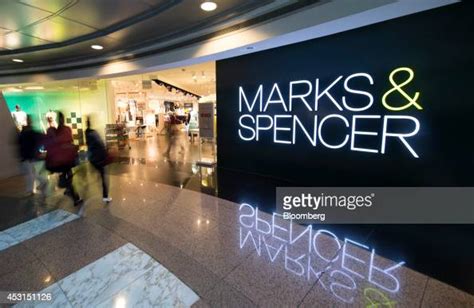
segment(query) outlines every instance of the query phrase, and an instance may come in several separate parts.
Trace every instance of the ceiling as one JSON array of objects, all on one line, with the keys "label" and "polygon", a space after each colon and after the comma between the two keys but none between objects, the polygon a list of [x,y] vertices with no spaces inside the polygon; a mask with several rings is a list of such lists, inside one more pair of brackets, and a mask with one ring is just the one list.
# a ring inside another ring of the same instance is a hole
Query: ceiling
[{"label": "ceiling", "polygon": [[[133,83],[136,87],[141,89],[141,80],[147,80],[158,79],[200,96],[208,96],[216,93],[216,83],[215,62],[211,61],[203,63],[166,70],[139,75],[131,75],[123,77],[107,79],[113,81],[124,81]],[[98,84],[103,84],[104,79],[84,79],[80,80],[52,81],[44,83],[39,83],[23,85],[0,85],[0,90],[7,92],[44,91],[87,91],[96,89]]]},{"label": "ceiling", "polygon": [[132,75],[109,79],[113,81],[125,81],[134,82],[141,86],[140,80],[147,80],[158,79],[160,80],[200,96],[205,96],[215,94],[216,90],[216,65],[214,61],[211,61],[203,63],[155,72],[139,75]]},{"label": "ceiling", "polygon": [[167,70],[158,72],[156,75],[158,79],[174,85],[201,96],[205,96],[216,93],[216,84],[215,61],[195,65]]},{"label": "ceiling", "polygon": [[[221,33],[256,22],[260,22],[280,16],[303,7],[316,4],[320,0],[214,0],[218,6],[215,11],[207,12],[200,9],[201,1],[197,0],[0,0],[0,76],[16,75],[22,73],[42,72],[54,69],[66,69],[104,64],[114,60],[134,58],[171,50],[210,38],[217,33]],[[90,48],[94,43],[104,46],[104,50],[94,50]],[[21,59],[24,63],[15,63],[12,59]]]}]

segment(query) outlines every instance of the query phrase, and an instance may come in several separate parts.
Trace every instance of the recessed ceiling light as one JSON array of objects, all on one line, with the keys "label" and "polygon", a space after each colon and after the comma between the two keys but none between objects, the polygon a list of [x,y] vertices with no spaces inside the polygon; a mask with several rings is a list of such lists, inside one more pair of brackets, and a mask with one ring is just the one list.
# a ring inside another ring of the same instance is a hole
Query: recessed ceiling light
[{"label": "recessed ceiling light", "polygon": [[8,88],[7,87],[6,92],[23,92],[23,91],[22,89],[13,87],[14,88]]},{"label": "recessed ceiling light", "polygon": [[25,62],[21,59],[12,59],[13,62],[21,63]]},{"label": "recessed ceiling light", "polygon": [[201,7],[202,10],[207,11],[213,11],[217,8],[217,4],[215,2],[211,1],[206,1],[202,3],[200,7]]},{"label": "recessed ceiling light", "polygon": [[41,90],[45,88],[42,86],[28,86],[24,88],[27,90]]},{"label": "recessed ceiling light", "polygon": [[97,50],[102,50],[104,47],[100,45],[91,45],[91,48]]}]

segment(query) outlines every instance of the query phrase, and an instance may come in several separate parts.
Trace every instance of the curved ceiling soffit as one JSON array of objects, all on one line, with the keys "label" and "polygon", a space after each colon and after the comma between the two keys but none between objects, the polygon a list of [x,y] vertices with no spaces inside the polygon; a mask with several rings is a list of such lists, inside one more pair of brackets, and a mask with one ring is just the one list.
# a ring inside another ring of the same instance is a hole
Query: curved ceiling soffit
[{"label": "curved ceiling soffit", "polygon": [[[274,19],[286,15],[310,5],[326,3],[327,1],[322,0],[306,0],[302,1],[297,1],[253,18],[222,29],[195,37],[169,45],[153,48],[135,53],[131,52],[138,49],[160,44],[178,36],[182,36],[217,25],[223,21],[230,18],[235,17],[236,13],[231,10],[223,12],[208,19],[199,25],[195,25],[168,35],[145,41],[138,44],[127,50],[113,51],[91,63],[77,63],[82,60],[90,59],[90,55],[73,59],[69,58],[65,63],[75,62],[76,64],[70,65],[63,67],[47,67],[36,66],[36,69],[30,70],[26,69],[22,71],[16,70],[12,72],[8,71],[2,73],[0,70],[0,77],[18,75],[26,75],[40,73],[45,73],[95,67],[116,62],[132,60],[174,50],[217,37],[229,33]],[[258,2],[263,6],[273,0],[263,0]],[[240,8],[247,12],[255,7]],[[40,50],[44,45],[33,47]],[[180,2],[183,0],[175,0],[168,3]],[[71,44],[79,43],[77,41]],[[54,64],[62,64],[57,62]],[[148,18],[152,17],[151,14]]]},{"label": "curved ceiling soffit", "polygon": [[[0,56],[14,55],[45,50],[59,48],[68,46],[102,37],[115,32],[121,30],[148,19],[154,17],[175,6],[184,1],[182,0],[169,0],[163,3],[141,13],[94,32],[82,35],[68,40],[40,45],[8,50],[0,50]],[[54,13],[46,18],[33,23],[36,24],[40,23],[48,19],[57,16],[63,11],[73,6],[79,0],[76,0],[69,3],[59,11]],[[31,24],[26,27],[34,26]]]}]

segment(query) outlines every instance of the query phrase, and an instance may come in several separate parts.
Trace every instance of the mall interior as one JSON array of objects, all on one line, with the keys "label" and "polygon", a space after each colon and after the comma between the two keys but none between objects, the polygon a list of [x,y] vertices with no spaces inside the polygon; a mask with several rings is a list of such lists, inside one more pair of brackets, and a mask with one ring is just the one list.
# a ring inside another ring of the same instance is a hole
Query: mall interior
[{"label": "mall interior", "polygon": [[[185,0],[5,0],[0,2],[0,287],[0,306],[30,307],[474,307],[474,161],[472,85],[474,65],[474,5],[471,1],[443,0]],[[277,204],[278,189],[295,187],[376,191],[374,206],[392,207],[384,212],[365,212],[363,219],[355,214],[350,219],[304,222],[283,217]],[[402,197],[389,200],[381,193],[398,188]],[[438,189],[446,192],[425,199],[415,197]]]}]

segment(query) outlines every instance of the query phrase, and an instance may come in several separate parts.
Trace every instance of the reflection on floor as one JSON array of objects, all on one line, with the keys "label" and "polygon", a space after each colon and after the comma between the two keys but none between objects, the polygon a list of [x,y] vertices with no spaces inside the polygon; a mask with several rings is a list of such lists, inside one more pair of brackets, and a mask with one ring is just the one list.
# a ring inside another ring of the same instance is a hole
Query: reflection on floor
[{"label": "reflection on floor", "polygon": [[[227,172],[203,169],[190,162],[180,162],[148,157],[126,158],[109,167],[112,203],[103,205],[97,175],[89,166],[81,166],[76,171],[75,183],[81,196],[86,200],[82,217],[56,226],[48,231],[23,240],[0,251],[0,290],[19,290],[28,291],[51,290],[60,305],[83,303],[101,303],[106,306],[142,307],[135,299],[148,300],[158,306],[156,294],[163,294],[162,298],[188,307],[194,301],[196,307],[308,306],[335,307],[350,305],[370,307],[474,307],[474,297],[436,279],[414,270],[408,252],[388,257],[379,249],[388,243],[382,239],[373,240],[379,227],[357,230],[353,227],[325,226],[306,227],[290,223],[272,215],[272,207],[260,206],[271,203],[256,192],[273,192],[270,186],[278,183]],[[0,230],[6,230],[18,224],[58,209],[75,214],[79,211],[66,196],[52,188],[48,198],[22,196],[21,178],[0,183]],[[137,262],[114,262],[118,266],[116,270],[101,264],[117,255],[124,257],[140,255]],[[448,271],[451,265],[436,263],[442,252],[420,262],[431,263]],[[249,206],[240,206],[245,201],[267,211],[261,211]],[[464,280],[473,282],[466,267]],[[117,274],[123,270],[131,272],[130,276]],[[85,277],[92,278],[86,283],[78,282]],[[461,250],[455,253],[458,259],[462,258]],[[89,281],[101,286],[93,289]],[[166,292],[178,297],[166,297]],[[425,245],[434,245],[433,240]],[[472,258],[467,264],[472,267]]]},{"label": "reflection on floor", "polygon": [[[474,258],[474,245],[466,245],[474,236],[474,225],[330,225],[329,229],[341,238],[348,237],[378,247],[379,254],[391,259],[404,259],[409,267],[474,294],[474,268],[471,263]],[[278,179],[273,179],[252,174],[244,174],[234,171],[199,167],[190,161],[174,161],[166,159],[160,156],[161,150],[149,150],[160,145],[158,141],[150,140],[146,142],[137,142],[133,144],[130,152],[125,151],[123,155],[139,155],[134,157],[123,157],[120,164],[114,167],[113,174],[128,176],[133,180],[141,179],[166,184],[212,195],[241,204],[247,202],[271,214],[275,209],[275,187],[288,186],[300,186],[300,183],[291,183]],[[190,144],[186,157],[198,157],[199,146]]]},{"label": "reflection on floor", "polygon": [[[323,227],[316,228],[299,226],[248,206],[243,206],[212,196],[172,186],[147,181],[133,182],[126,176],[111,176],[111,190],[115,200],[107,206],[102,203],[98,185],[89,185],[83,217],[61,225],[49,231],[31,238],[0,252],[0,290],[50,290],[59,301],[67,299],[75,308],[77,303],[100,303],[108,307],[127,301],[126,307],[142,307],[135,300],[149,300],[158,305],[155,291],[149,290],[155,283],[162,292],[168,292],[179,298],[161,297],[174,302],[180,300],[186,306],[200,298],[194,305],[215,307],[270,306],[338,306],[348,304],[359,306],[394,306],[395,301],[401,307],[468,307],[474,305],[474,297],[406,267],[400,259],[391,260],[378,255],[376,248],[351,238],[340,238]],[[67,211],[74,213],[78,211],[66,197],[60,196],[58,206]],[[169,277],[173,283],[165,283],[163,276]],[[144,285],[149,293],[139,293]],[[161,271],[158,263],[171,274]],[[139,256],[134,262],[127,259]],[[160,289],[163,283],[168,289]]]},{"label": "reflection on floor", "polygon": [[139,158],[148,163],[165,159],[179,162],[192,163],[202,160],[215,158],[216,153],[215,145],[213,143],[196,141],[184,143],[187,147],[182,153],[179,149],[171,148],[169,157],[164,155],[168,146],[168,137],[162,135],[145,138],[138,140],[130,140],[129,143],[130,148],[125,147],[124,149],[119,152],[119,156],[124,157],[128,157]]},{"label": "reflection on floor", "polygon": [[[47,303],[47,307],[150,307],[154,306],[173,307],[189,307],[199,299],[195,293],[155,260],[132,244],[127,244],[42,290],[41,293],[52,293],[52,300]],[[29,306],[28,303],[19,303],[18,307]]]}]

